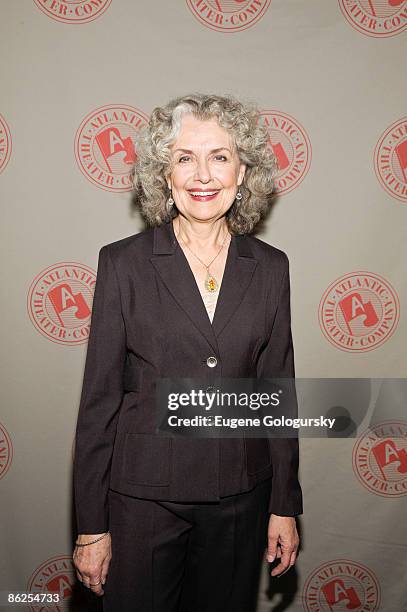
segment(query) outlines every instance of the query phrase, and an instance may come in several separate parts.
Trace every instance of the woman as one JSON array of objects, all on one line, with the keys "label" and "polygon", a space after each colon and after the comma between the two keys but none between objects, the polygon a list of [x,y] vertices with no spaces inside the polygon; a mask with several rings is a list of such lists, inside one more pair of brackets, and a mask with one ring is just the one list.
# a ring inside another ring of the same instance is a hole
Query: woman
[{"label": "woman", "polygon": [[78,537],[73,557],[79,580],[98,595],[103,595],[103,609],[178,612],[255,611],[260,567],[266,546],[268,560],[281,559],[270,575],[280,575],[294,564],[299,543],[294,516],[302,513],[302,496],[298,478],[298,439],[191,439],[181,436],[174,438],[156,435],[154,384],[162,377],[207,379],[209,390],[217,377],[241,378],[294,377],[288,262],[286,254],[249,234],[268,209],[277,164],[268,144],[268,133],[257,124],[258,112],[230,97],[196,94],[176,99],[153,112],[148,126],[136,142],[135,191],[149,229],[102,247],[100,251],[90,333],[76,435],[74,476]]}]

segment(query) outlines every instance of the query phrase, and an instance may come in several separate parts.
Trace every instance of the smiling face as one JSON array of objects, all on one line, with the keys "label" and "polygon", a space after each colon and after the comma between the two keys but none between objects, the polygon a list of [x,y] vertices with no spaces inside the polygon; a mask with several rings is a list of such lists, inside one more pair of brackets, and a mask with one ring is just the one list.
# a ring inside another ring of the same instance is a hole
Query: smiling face
[{"label": "smiling face", "polygon": [[191,114],[186,114],[182,118],[180,131],[171,148],[173,159],[172,172],[167,178],[168,187],[172,190],[172,196],[180,213],[189,219],[204,221],[215,220],[224,215],[233,203],[239,186],[242,183],[246,166],[240,161],[228,131],[221,127],[215,119],[202,121],[196,118]]}]

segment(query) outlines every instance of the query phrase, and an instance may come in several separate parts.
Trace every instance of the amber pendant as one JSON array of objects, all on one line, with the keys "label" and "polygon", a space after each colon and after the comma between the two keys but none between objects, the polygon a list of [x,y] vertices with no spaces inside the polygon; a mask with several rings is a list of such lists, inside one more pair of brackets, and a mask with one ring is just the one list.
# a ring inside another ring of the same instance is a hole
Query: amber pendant
[{"label": "amber pendant", "polygon": [[207,275],[205,282],[205,287],[208,292],[216,292],[218,289],[218,284],[215,278],[208,272]]}]

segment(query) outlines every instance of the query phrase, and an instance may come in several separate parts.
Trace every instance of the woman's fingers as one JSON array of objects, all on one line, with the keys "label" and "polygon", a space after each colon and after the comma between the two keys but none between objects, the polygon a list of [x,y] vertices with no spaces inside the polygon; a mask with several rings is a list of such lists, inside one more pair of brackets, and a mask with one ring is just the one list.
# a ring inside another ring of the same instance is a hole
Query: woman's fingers
[{"label": "woman's fingers", "polygon": [[111,551],[110,542],[98,545],[93,544],[88,547],[76,547],[73,555],[73,559],[76,570],[76,574],[80,582],[82,582],[83,586],[93,591],[96,595],[100,596],[104,594],[103,585],[105,583],[111,558]]},{"label": "woman's fingers", "polygon": [[83,577],[81,573],[77,570],[76,574],[78,579],[82,584],[83,582]]},{"label": "woman's fingers", "polygon": [[271,576],[277,576],[281,575],[287,571],[290,567],[291,550],[283,550],[282,553],[281,557],[280,562],[271,572]]},{"label": "woman's fingers", "polygon": [[101,578],[102,584],[103,586],[105,583],[106,579],[110,562],[110,558],[106,558],[102,566]]},{"label": "woman's fingers", "polygon": [[293,566],[295,564],[298,552],[298,550],[297,548],[292,552],[290,562],[290,566]]},{"label": "woman's fingers", "polygon": [[83,585],[91,590],[97,595],[103,595],[104,592],[100,572],[96,571],[89,574],[83,574],[83,579],[82,581]]},{"label": "woman's fingers", "polygon": [[[269,551],[268,560],[273,561],[279,559],[279,563],[271,572],[271,577],[280,576],[294,565],[296,558],[296,554],[299,544],[299,539],[296,527],[296,523],[294,517],[285,517],[271,514],[269,522],[268,535],[269,545]],[[270,555],[270,548],[272,552]]]},{"label": "woman's fingers", "polygon": [[278,552],[278,533],[271,533],[269,532],[268,540],[267,555],[267,560],[270,562],[274,561]]},{"label": "woman's fingers", "polygon": [[104,594],[103,588],[102,581],[100,576],[92,576],[89,585],[90,589],[97,595],[100,596]]}]

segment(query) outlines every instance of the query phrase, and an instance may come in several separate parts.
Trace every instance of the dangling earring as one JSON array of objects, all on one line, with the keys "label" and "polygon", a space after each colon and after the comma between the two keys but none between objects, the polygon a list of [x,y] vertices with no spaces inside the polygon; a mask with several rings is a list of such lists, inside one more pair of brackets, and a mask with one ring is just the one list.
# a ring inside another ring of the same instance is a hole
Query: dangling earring
[{"label": "dangling earring", "polygon": [[240,186],[238,190],[238,191],[235,197],[238,202],[239,204],[240,202],[241,201],[243,196],[240,190]]},{"label": "dangling earring", "polygon": [[166,210],[169,215],[171,215],[171,212],[174,204],[174,200],[172,197],[172,191],[170,191],[170,196],[167,201],[166,204]]}]

